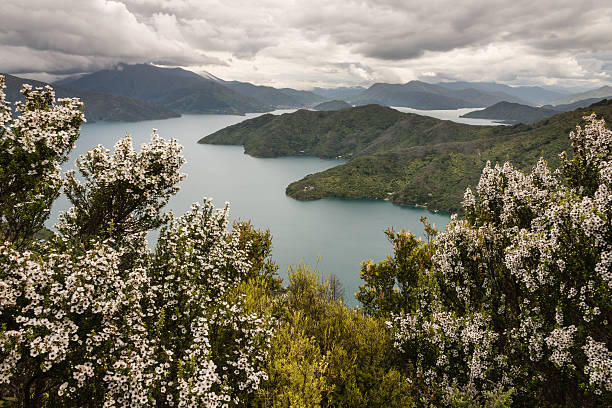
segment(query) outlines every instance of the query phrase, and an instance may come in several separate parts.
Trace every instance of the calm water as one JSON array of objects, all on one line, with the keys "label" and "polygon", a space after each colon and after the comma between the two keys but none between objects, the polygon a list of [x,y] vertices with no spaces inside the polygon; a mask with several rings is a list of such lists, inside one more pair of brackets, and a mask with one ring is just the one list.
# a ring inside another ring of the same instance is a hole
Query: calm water
[{"label": "calm water", "polygon": [[473,111],[481,110],[484,108],[465,108],[453,110],[421,110],[405,107],[394,107],[392,108],[402,112],[413,113],[420,115],[431,116],[443,120],[450,120],[455,122],[473,125],[505,125],[490,119],[461,118],[460,116]]},{"label": "calm water", "polygon": [[[180,193],[170,201],[169,206],[180,216],[192,203],[210,197],[217,208],[230,201],[230,219],[250,220],[258,228],[269,228],[273,236],[273,254],[283,277],[288,266],[302,261],[315,266],[325,274],[336,274],[344,284],[347,302],[356,305],[353,295],[361,284],[359,272],[361,262],[366,259],[381,260],[393,250],[382,230],[392,226],[396,229],[406,228],[420,235],[424,232],[419,220],[424,215],[441,228],[450,220],[447,215],[431,213],[423,209],[402,207],[383,201],[330,199],[306,202],[296,201],[284,195],[286,185],[308,174],[318,172],[337,165],[343,161],[303,157],[259,159],[243,154],[242,146],[223,146],[201,145],[196,143],[200,138],[217,130],[258,115],[252,114],[244,116],[212,115],[186,115],[180,118],[132,123],[97,123],[84,126],[67,168],[73,168],[74,158],[98,144],[111,148],[118,139],[130,132],[136,147],[148,141],[154,127],[163,138],[176,138],[184,147],[183,154],[187,161],[182,170],[189,176],[182,182]],[[57,211],[68,209],[68,202],[61,197],[55,205],[50,225],[55,222]]]}]

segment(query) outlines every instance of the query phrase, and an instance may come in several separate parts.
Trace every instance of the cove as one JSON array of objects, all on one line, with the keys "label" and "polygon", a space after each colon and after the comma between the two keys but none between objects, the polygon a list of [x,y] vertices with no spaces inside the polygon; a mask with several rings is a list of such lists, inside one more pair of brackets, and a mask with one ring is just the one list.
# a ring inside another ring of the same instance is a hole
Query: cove
[{"label": "cove", "polygon": [[[383,232],[386,228],[407,229],[422,237],[424,231],[419,218],[425,216],[440,229],[449,221],[448,215],[411,207],[402,207],[380,200],[325,199],[305,202],[295,200],[285,195],[285,189],[288,184],[310,174],[341,164],[343,160],[326,160],[305,156],[262,159],[244,155],[242,146],[221,146],[196,144],[201,137],[259,114],[249,114],[244,116],[218,115],[185,115],[179,118],[131,123],[96,123],[84,125],[71,156],[64,169],[72,169],[76,158],[98,144],[112,150],[114,144],[127,133],[131,134],[136,149],[149,140],[153,128],[164,138],[175,138],[184,147],[183,152],[186,162],[181,171],[188,175],[181,185],[181,190],[167,205],[177,216],[182,214],[193,204],[209,196],[216,207],[222,207],[226,202],[230,202],[230,220],[250,220],[255,227],[270,230],[273,236],[273,258],[279,266],[279,274],[285,279],[288,266],[302,261],[317,268],[322,274],[336,274],[344,286],[346,303],[353,306],[358,305],[353,295],[361,284],[360,267],[362,261],[368,259],[378,262],[393,251]],[[49,225],[54,225],[59,211],[67,211],[70,203],[61,196],[55,203]]]}]

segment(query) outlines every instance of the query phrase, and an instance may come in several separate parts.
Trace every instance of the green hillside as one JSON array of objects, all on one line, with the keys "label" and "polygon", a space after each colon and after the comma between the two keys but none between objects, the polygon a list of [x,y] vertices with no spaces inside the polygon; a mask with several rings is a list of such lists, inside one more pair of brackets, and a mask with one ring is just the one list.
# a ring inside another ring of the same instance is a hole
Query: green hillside
[{"label": "green hillside", "polygon": [[568,134],[586,114],[594,111],[608,122],[612,121],[612,101],[603,101],[587,108],[556,115],[532,125],[498,126],[474,126],[401,112],[376,105],[371,105],[339,111],[319,112],[303,110],[279,116],[265,115],[224,129],[202,139],[200,143],[245,145],[245,153],[258,157],[273,157],[303,154],[326,158],[342,156],[351,159],[347,163],[307,177],[288,186],[285,193],[297,199],[308,200],[331,197],[385,199],[401,205],[417,205],[445,212],[458,212],[466,186],[475,185],[487,160],[493,163],[509,160],[517,167],[527,171],[542,155],[555,166],[558,162],[558,154],[568,149]]},{"label": "green hillside", "polygon": [[340,156],[351,156],[365,148],[387,129],[405,115],[393,109],[374,105],[370,105],[341,111],[317,111],[299,110],[293,113],[278,116],[268,115],[249,120],[221,130],[200,140],[199,143],[244,145],[246,153],[256,157],[273,157],[297,155],[301,154],[329,158]]}]

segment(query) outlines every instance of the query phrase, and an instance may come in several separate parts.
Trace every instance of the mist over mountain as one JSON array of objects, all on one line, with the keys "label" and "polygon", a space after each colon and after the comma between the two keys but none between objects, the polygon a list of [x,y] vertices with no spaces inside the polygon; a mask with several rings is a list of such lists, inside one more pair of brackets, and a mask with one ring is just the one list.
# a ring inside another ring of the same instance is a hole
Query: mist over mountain
[{"label": "mist over mountain", "polygon": [[356,86],[352,87],[325,88],[316,87],[311,91],[316,94],[324,97],[330,99],[336,99],[343,100],[359,94],[366,90],[367,88],[360,86]]},{"label": "mist over mountain", "polygon": [[599,97],[600,98],[590,98],[581,100],[568,104],[554,105],[556,106],[549,105],[541,106],[544,108],[553,109],[562,112],[566,112],[576,110],[576,109],[588,107],[592,105],[601,101],[607,99]]},{"label": "mist over mountain", "polygon": [[[147,101],[111,94],[71,89],[53,84],[53,89],[57,98],[78,98],[84,103],[86,120],[91,123],[98,121],[136,121],[171,118],[180,116],[177,112],[160,105]],[[29,84],[33,87],[46,87],[48,83],[18,77],[7,74],[2,74],[5,78],[7,99],[12,103],[25,100],[20,91],[24,84]]]}]

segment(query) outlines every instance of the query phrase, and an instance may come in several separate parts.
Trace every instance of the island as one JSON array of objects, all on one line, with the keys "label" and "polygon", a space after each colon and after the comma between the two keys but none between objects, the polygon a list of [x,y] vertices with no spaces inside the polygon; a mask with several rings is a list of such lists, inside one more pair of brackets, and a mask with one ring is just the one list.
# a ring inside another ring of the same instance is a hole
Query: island
[{"label": "island", "polygon": [[203,138],[198,143],[215,144],[243,145],[246,153],[255,157],[270,157],[308,155],[324,158],[345,158],[347,162],[322,172],[307,176],[289,185],[285,191],[291,197],[302,200],[313,200],[327,197],[384,199],[400,205],[422,206],[431,210],[451,213],[460,211],[465,187],[477,185],[482,170],[488,160],[493,164],[509,161],[519,169],[530,170],[541,156],[553,166],[559,165],[559,152],[570,150],[567,135],[588,114],[594,112],[608,122],[612,121],[612,101],[604,100],[588,107],[565,113],[561,113],[533,124],[519,124],[512,126],[473,126],[399,111],[377,105],[368,105],[337,111],[314,111],[302,110],[278,116],[268,114],[233,125]]}]

